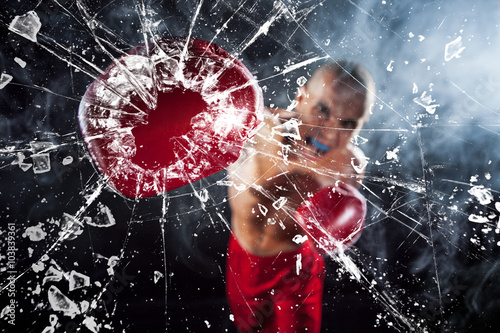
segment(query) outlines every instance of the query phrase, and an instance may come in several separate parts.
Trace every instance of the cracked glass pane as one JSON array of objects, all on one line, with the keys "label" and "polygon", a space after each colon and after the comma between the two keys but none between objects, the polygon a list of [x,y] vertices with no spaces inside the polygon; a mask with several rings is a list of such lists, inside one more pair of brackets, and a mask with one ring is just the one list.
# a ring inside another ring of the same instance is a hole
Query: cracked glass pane
[{"label": "cracked glass pane", "polygon": [[[12,1],[0,10],[0,330],[3,332],[236,332],[236,327],[256,333],[260,326],[272,331],[280,312],[293,319],[314,296],[305,286],[268,287],[263,294],[242,297],[243,307],[252,310],[243,316],[225,292],[230,283],[244,296],[250,280],[259,273],[276,280],[279,285],[305,279],[324,261],[320,316],[290,323],[291,329],[301,331],[296,325],[305,325],[313,332],[497,332],[500,328],[500,155],[497,149],[500,121],[500,67],[496,64],[500,45],[500,3],[485,1],[145,0],[79,1],[80,0]],[[238,240],[250,267],[228,265],[228,246]],[[355,201],[346,182],[358,188],[364,210],[335,199],[337,193]],[[320,64],[335,64],[342,69],[334,75],[327,71],[320,85],[312,78]],[[360,63],[372,75],[374,86],[356,78],[354,63]],[[346,87],[327,90],[329,74]],[[318,92],[330,93],[328,103],[313,103]],[[351,115],[358,103],[369,115]],[[305,113],[306,106],[318,113],[316,119]],[[288,267],[280,279],[278,268]],[[330,224],[351,223],[350,228]]]}]

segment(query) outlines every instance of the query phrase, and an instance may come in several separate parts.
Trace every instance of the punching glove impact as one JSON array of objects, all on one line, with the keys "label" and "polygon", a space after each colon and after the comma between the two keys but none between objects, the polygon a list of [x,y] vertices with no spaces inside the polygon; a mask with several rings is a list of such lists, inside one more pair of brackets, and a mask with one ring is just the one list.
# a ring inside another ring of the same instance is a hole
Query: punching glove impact
[{"label": "punching glove impact", "polygon": [[154,196],[190,183],[222,170],[237,160],[244,144],[255,132],[262,119],[263,102],[262,93],[251,73],[241,62],[215,44],[192,38],[172,37],[149,42],[134,48],[112,63],[88,88],[79,106],[79,122],[85,142],[98,170],[113,188],[127,197],[136,198]]},{"label": "punching glove impact", "polygon": [[297,222],[306,233],[313,241],[319,253],[323,255],[328,255],[332,253],[336,253],[340,249],[345,250],[356,242],[360,236],[363,229],[366,213],[366,201],[356,188],[343,183],[335,187],[327,187],[314,194],[314,196],[304,202],[295,213],[295,218]]}]

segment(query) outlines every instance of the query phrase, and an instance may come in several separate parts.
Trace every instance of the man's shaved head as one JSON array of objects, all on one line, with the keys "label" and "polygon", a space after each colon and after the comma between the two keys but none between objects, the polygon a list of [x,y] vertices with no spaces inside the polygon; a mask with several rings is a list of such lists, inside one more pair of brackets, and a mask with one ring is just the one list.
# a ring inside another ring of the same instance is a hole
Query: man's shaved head
[{"label": "man's shaved head", "polygon": [[375,101],[375,84],[369,72],[361,65],[355,62],[349,61],[330,61],[317,68],[312,76],[308,81],[307,88],[311,88],[318,84],[322,85],[325,83],[334,83],[334,85],[341,89],[345,88],[350,90],[354,93],[358,92],[365,94],[365,109],[367,119]]},{"label": "man's shaved head", "polygon": [[300,131],[306,148],[315,151],[317,156],[321,156],[329,151],[338,151],[344,149],[350,149],[350,140],[357,135],[369,118],[371,109],[374,103],[374,82],[367,70],[357,63],[345,61],[330,61],[320,66],[304,86],[299,87],[296,97],[295,111],[302,124]]}]

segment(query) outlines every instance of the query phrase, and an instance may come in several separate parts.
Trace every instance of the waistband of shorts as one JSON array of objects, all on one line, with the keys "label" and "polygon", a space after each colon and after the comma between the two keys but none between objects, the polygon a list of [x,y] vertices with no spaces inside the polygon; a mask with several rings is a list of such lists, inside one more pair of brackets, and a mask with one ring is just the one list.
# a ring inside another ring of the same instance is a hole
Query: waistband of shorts
[{"label": "waistband of shorts", "polygon": [[238,251],[244,251],[248,257],[253,261],[257,260],[262,263],[269,262],[271,263],[277,260],[283,261],[288,259],[295,260],[298,254],[305,254],[309,253],[314,252],[311,247],[308,240],[296,249],[292,251],[283,251],[271,256],[261,256],[253,254],[245,250],[233,233],[231,233],[229,242],[236,246]]}]

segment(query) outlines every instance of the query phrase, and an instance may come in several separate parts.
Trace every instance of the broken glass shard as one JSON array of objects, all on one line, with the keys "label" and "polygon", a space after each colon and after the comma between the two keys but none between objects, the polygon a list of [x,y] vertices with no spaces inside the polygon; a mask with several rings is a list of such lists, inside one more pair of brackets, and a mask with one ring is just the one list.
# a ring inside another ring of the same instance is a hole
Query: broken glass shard
[{"label": "broken glass shard", "polygon": [[224,180],[217,180],[216,183],[216,185],[221,186],[225,186],[230,187],[234,184],[233,183],[232,181]]},{"label": "broken glass shard", "polygon": [[44,270],[45,266],[45,264],[43,262],[39,261],[37,262],[32,264],[32,266],[31,266],[33,271],[37,273]]},{"label": "broken glass shard", "polygon": [[58,270],[52,266],[50,266],[47,270],[44,278],[42,284],[44,284],[47,282],[56,282],[61,280],[63,275],[61,271]]},{"label": "broken glass shard", "polygon": [[273,202],[272,206],[277,210],[281,209],[285,204],[287,202],[287,198],[285,197],[281,197],[274,202]]},{"label": "broken glass shard", "polygon": [[434,100],[433,100],[431,95],[427,95],[427,91],[424,91],[420,97],[417,97],[413,99],[414,102],[419,105],[425,108],[428,113],[430,114],[434,114],[435,112],[437,107],[441,105],[437,104],[432,104],[436,101]]},{"label": "broken glass shard", "polygon": [[21,235],[24,237],[28,237],[32,241],[39,241],[43,239],[44,239],[47,234],[42,228],[42,225],[43,224],[39,223],[35,226],[33,226],[26,228],[25,232]]},{"label": "broken glass shard", "polygon": [[154,274],[154,283],[156,284],[159,280],[161,278],[165,276],[160,272],[158,271],[155,271]]},{"label": "broken glass shard", "polygon": [[36,287],[32,292],[32,294],[36,295],[40,295],[41,289],[40,283],[39,285],[38,283]]},{"label": "broken glass shard", "polygon": [[84,300],[80,302],[80,308],[82,313],[86,313],[88,310],[90,306],[90,303],[88,301]]},{"label": "broken glass shard", "polygon": [[15,57],[14,60],[21,68],[25,68],[25,67],[27,63],[23,60],[17,57]]},{"label": "broken glass shard", "polygon": [[4,307],[0,313],[0,318],[4,318],[10,311],[10,309],[11,309],[9,305],[8,305]]},{"label": "broken glass shard", "polygon": [[113,216],[110,209],[106,206],[99,203],[99,211],[97,215],[95,217],[91,218],[85,220],[87,224],[96,227],[110,227],[116,224],[115,218]]},{"label": "broken glass shard", "polygon": [[489,221],[489,219],[485,216],[478,215],[474,214],[471,214],[468,218],[468,219],[470,222],[479,223],[488,223]]},{"label": "broken glass shard", "polygon": [[446,45],[445,48],[445,56],[444,54],[445,61],[449,61],[454,58],[459,58],[465,47],[462,46],[462,37],[460,36],[454,40]]},{"label": "broken glass shard", "polygon": [[51,326],[55,326],[56,325],[58,321],[58,317],[54,314],[51,314],[49,317],[49,322]]},{"label": "broken glass shard", "polygon": [[70,214],[64,213],[63,216],[61,223],[61,230],[59,233],[60,237],[61,235],[62,240],[73,240],[83,233],[83,224]]},{"label": "broken glass shard", "polygon": [[301,122],[295,119],[291,119],[280,125],[276,126],[272,128],[272,135],[278,134],[279,135],[285,137],[289,137],[294,140],[299,140],[301,139],[300,134],[299,127],[301,124]]},{"label": "broken glass shard", "polygon": [[258,202],[258,207],[260,212],[265,216],[267,215],[268,209],[267,207],[259,203]]},{"label": "broken glass shard", "polygon": [[38,38],[36,36],[39,31],[41,27],[41,23],[39,18],[35,11],[30,11],[23,15],[16,16],[11,23],[9,27],[9,30],[18,34],[23,37],[24,37],[36,43]]},{"label": "broken glass shard", "polygon": [[299,245],[305,242],[306,240],[307,242],[308,236],[306,235],[302,235],[298,234],[293,237],[292,241]]},{"label": "broken glass shard", "polygon": [[302,76],[298,78],[297,81],[296,80],[298,86],[304,86],[306,84],[307,80],[304,76]]},{"label": "broken glass shard", "polygon": [[32,164],[26,163],[19,163],[19,167],[25,172],[31,168],[32,166]]},{"label": "broken glass shard", "polygon": [[10,163],[13,165],[17,165],[23,162],[24,162],[24,161],[26,157],[22,152],[18,152],[15,159]]},{"label": "broken glass shard", "polygon": [[488,188],[484,188],[484,186],[480,185],[482,186],[475,186],[468,190],[469,191],[467,192],[476,197],[477,200],[483,205],[487,205],[491,203],[494,199],[492,194]]},{"label": "broken glass shard", "polygon": [[64,158],[62,162],[63,165],[68,165],[72,163],[73,162],[73,158],[72,156],[68,156]]},{"label": "broken glass shard", "polygon": [[94,333],[98,333],[100,329],[101,325],[100,323],[99,326],[96,322],[94,317],[88,317],[83,320],[83,324],[92,332]]},{"label": "broken glass shard", "polygon": [[13,78],[12,76],[8,74],[2,73],[0,77],[0,89],[3,89]]},{"label": "broken glass shard", "polygon": [[36,174],[45,173],[50,171],[51,169],[50,161],[50,157],[48,153],[44,153],[42,154],[35,154],[31,155],[31,157],[33,161],[33,172]]},{"label": "broken glass shard", "polygon": [[48,293],[48,299],[51,306],[54,311],[59,311],[63,312],[63,314],[72,318],[76,315],[81,313],[80,311],[75,303],[61,292],[58,288],[54,286],[50,286]]},{"label": "broken glass shard", "polygon": [[70,273],[69,278],[69,291],[86,287],[90,286],[90,278],[87,276],[81,273],[75,272],[77,271],[72,270]]},{"label": "broken glass shard", "polygon": [[115,256],[111,256],[108,260],[108,267],[107,271],[110,276],[113,276],[114,274],[114,268],[119,262],[119,257]]},{"label": "broken glass shard", "polygon": [[392,72],[394,67],[393,64],[394,66],[394,60],[391,60],[387,67],[386,68],[387,71]]}]

